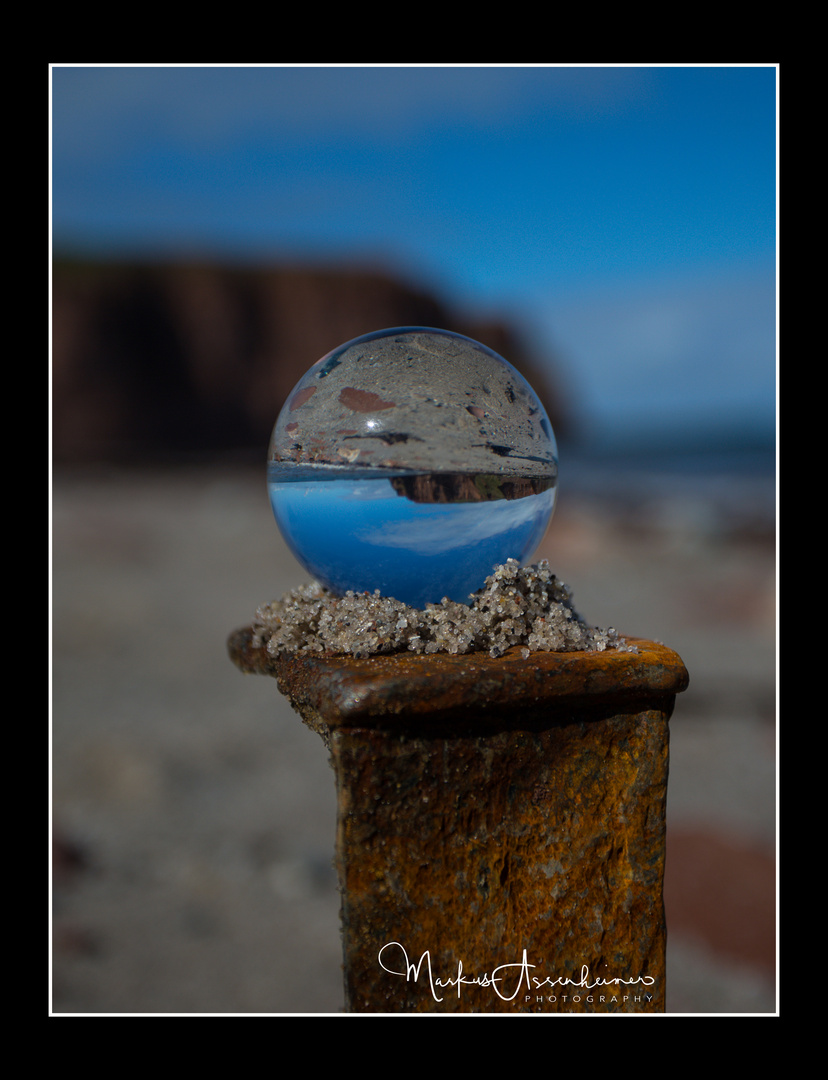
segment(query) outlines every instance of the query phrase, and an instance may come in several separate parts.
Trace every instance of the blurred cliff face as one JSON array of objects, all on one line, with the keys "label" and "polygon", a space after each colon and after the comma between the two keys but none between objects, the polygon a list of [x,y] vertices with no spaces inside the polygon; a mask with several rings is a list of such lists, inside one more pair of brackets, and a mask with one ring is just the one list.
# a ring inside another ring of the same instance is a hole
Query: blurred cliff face
[{"label": "blurred cliff face", "polygon": [[362,334],[392,326],[421,325],[449,329],[475,338],[504,356],[522,372],[541,398],[558,435],[565,426],[562,403],[527,355],[516,332],[501,323],[471,323],[425,292],[417,291],[383,273],[364,270],[280,266],[264,268],[192,263],[128,264],[56,260],[53,275],[53,447],[55,464],[102,461],[123,464],[173,460],[196,461],[232,454],[263,461],[271,429],[287,395],[310,366],[331,349]]}]

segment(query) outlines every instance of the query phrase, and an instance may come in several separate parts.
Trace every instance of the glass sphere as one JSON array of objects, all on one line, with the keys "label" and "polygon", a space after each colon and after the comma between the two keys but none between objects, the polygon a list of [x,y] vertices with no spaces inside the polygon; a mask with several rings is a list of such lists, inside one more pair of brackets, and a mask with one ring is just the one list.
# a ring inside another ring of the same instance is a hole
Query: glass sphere
[{"label": "glass sphere", "polygon": [[511,558],[527,561],[542,539],[555,506],[558,452],[550,422],[536,394],[515,368],[488,347],[457,333],[422,327],[385,329],[347,342],[320,359],[297,384],[280,413],[270,441],[267,480],[272,509],[283,536],[301,564],[333,593],[376,591],[420,609],[445,597],[466,603],[496,566]]}]

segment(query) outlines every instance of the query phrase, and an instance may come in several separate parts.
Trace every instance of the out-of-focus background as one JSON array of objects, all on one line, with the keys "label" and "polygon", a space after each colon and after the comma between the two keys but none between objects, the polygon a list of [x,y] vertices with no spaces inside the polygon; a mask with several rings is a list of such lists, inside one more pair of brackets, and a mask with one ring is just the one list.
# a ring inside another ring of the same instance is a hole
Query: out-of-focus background
[{"label": "out-of-focus background", "polygon": [[778,71],[772,66],[638,67],[66,67],[52,67],[52,653],[53,1011],[63,1013],[336,1013],[343,1005],[333,852],[335,795],[323,745],[294,715],[270,679],[242,676],[227,659],[225,639],[264,603],[308,579],[277,535],[265,493],[264,462],[269,434],[286,394],[318,357],[358,334],[396,325],[431,325],[466,333],[493,347],[523,371],[544,400],[558,435],[561,477],[558,509],[539,553],[572,588],[580,614],[595,624],[663,641],[683,656],[692,680],[672,719],[667,868],[668,1012],[765,1013],[776,1011],[776,131]]}]

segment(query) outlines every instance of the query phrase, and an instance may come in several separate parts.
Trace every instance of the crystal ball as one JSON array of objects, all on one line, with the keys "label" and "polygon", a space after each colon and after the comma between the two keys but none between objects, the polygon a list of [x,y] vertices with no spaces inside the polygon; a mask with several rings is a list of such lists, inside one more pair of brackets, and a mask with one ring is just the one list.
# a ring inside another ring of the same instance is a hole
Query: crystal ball
[{"label": "crystal ball", "polygon": [[339,346],[316,362],[291,392],[274,427],[268,454],[267,484],[274,517],[287,543],[303,567],[333,593],[376,591],[417,608],[448,598],[466,604],[496,566],[511,558],[526,562],[542,540],[555,506],[557,475],[557,448],[550,422],[535,392],[514,367],[488,347],[460,334],[426,327],[398,327],[367,334]]}]

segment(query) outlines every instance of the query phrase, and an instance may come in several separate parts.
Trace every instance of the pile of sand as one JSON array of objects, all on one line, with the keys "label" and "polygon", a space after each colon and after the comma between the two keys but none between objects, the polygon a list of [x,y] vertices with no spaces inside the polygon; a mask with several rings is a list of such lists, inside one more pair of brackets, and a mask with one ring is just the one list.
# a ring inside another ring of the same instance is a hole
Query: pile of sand
[{"label": "pile of sand", "polygon": [[281,599],[258,608],[253,626],[258,645],[265,644],[271,656],[284,652],[349,654],[357,657],[400,652],[458,654],[482,650],[497,658],[512,646],[520,646],[526,658],[534,651],[601,651],[609,648],[629,652],[638,651],[610,628],[605,630],[587,625],[573,609],[570,588],[554,576],[545,560],[533,566],[522,567],[512,559],[497,567],[467,605],[445,599],[420,610],[378,593],[348,593],[338,598],[317,582],[292,590]]}]

